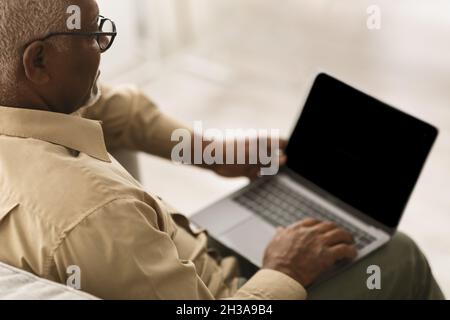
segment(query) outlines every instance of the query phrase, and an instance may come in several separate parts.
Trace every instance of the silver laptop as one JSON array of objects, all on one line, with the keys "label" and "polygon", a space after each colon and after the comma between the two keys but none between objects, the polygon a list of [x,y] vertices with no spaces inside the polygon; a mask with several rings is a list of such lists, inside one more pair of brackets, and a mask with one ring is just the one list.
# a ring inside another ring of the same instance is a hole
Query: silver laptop
[{"label": "silver laptop", "polygon": [[286,226],[308,217],[335,222],[353,234],[358,252],[357,261],[388,242],[398,226],[402,214],[438,133],[437,129],[426,123],[389,106],[326,74],[320,74],[315,79],[299,120],[287,146],[288,163],[276,176],[262,177],[235,193],[195,214],[192,218],[194,224],[206,228],[213,237],[257,266],[261,267],[265,249],[275,233],[277,226]]}]

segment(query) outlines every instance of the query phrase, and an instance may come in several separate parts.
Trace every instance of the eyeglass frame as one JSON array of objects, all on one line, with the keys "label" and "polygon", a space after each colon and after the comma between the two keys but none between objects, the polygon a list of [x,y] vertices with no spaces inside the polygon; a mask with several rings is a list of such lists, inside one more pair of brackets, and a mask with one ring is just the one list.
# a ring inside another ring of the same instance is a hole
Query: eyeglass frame
[{"label": "eyeglass frame", "polygon": [[[53,37],[58,36],[83,36],[87,37],[92,36],[96,36],[98,44],[99,44],[100,52],[103,53],[110,49],[117,35],[117,30],[116,25],[114,21],[99,14],[101,21],[98,28],[102,28],[105,22],[110,21],[113,28],[113,32],[100,32],[102,31],[94,32],[56,32],[48,34],[42,38],[34,40],[27,44],[25,47],[26,48],[33,43],[37,41],[45,41]],[[102,50],[99,40],[101,36],[110,36],[112,37],[110,42],[106,48]]]}]

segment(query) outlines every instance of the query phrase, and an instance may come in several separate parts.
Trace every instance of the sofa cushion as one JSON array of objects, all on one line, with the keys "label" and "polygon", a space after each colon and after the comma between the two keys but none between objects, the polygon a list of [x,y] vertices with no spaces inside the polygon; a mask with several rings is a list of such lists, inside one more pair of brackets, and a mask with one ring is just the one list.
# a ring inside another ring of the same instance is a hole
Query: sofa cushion
[{"label": "sofa cushion", "polygon": [[2,263],[0,263],[0,300],[96,300],[96,298],[90,295],[63,285],[46,280],[26,272]]}]

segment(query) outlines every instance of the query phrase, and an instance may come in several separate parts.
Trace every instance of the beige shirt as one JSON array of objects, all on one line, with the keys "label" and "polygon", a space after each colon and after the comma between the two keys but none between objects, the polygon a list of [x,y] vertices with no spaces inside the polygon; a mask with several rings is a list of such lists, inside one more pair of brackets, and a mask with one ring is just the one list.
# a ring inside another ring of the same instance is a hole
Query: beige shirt
[{"label": "beige shirt", "polygon": [[232,258],[217,260],[208,253],[206,232],[192,232],[187,220],[156,196],[149,194],[108,152],[108,148],[125,148],[143,151],[169,158],[173,144],[170,139],[173,130],[184,126],[162,114],[148,98],[131,86],[113,89],[104,88],[102,98],[95,106],[82,109],[74,115],[68,115],[17,108],[0,107],[0,261],[57,282],[65,283],[70,275],[67,267],[78,266],[80,271],[81,289],[103,299],[203,299],[226,298],[249,299],[303,299],[307,296],[304,288],[290,277],[273,270],[261,270],[238,290],[236,260]]}]

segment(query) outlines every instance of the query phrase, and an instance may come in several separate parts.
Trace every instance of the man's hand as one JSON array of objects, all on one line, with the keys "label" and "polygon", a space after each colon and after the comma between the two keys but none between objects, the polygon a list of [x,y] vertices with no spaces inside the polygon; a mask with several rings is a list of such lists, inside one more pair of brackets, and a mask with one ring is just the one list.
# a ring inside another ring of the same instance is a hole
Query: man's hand
[{"label": "man's hand", "polygon": [[[216,165],[212,168],[214,172],[221,176],[230,178],[239,177],[246,177],[252,180],[256,179],[259,175],[261,170],[265,166],[261,164],[259,157],[255,158],[259,160],[257,164],[250,164],[249,161],[252,155],[255,156],[250,147],[253,144],[258,146],[257,151],[259,155],[260,141],[261,138],[254,138],[250,140],[246,138],[245,143],[245,164],[237,164],[237,142],[234,142],[234,164],[228,164]],[[262,151],[268,155],[272,155],[274,152],[278,154],[279,167],[285,166],[287,159],[283,152],[287,145],[287,141],[283,139],[278,139],[278,144],[273,143],[273,139],[268,139],[267,144],[268,151],[267,149]],[[273,145],[278,145],[278,150],[273,150]],[[226,150],[224,150],[224,157],[226,160]]]},{"label": "man's hand", "polygon": [[263,263],[263,268],[279,271],[289,276],[297,281],[302,285],[306,287],[313,283],[320,275],[331,268],[337,261],[345,259],[353,260],[356,256],[357,252],[353,245],[354,241],[352,235],[330,222],[323,222],[313,219],[305,219],[286,228],[278,228],[278,232],[267,247]]}]

